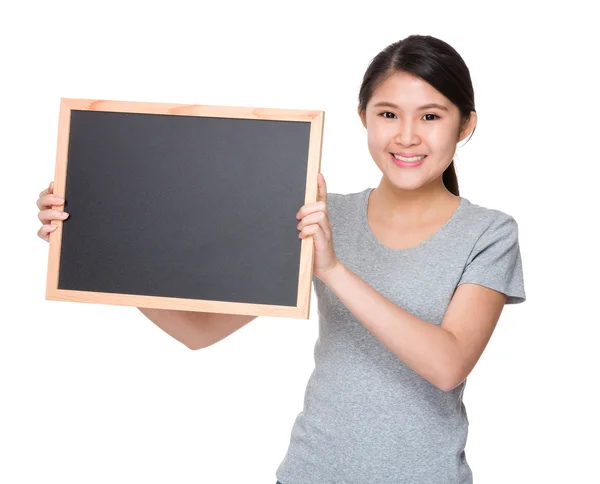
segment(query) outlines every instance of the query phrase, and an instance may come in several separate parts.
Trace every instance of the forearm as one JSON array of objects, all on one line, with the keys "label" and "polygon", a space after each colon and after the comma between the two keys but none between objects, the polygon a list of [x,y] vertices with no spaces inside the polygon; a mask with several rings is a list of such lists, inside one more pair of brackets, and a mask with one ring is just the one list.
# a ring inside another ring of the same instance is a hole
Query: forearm
[{"label": "forearm", "polygon": [[186,311],[146,308],[137,307],[143,314],[161,329],[172,337],[191,349],[197,349],[203,345],[204,326],[208,324],[208,319],[211,313],[192,312]]},{"label": "forearm", "polygon": [[397,357],[413,370],[438,388],[448,390],[455,366],[459,360],[458,349],[453,335],[444,329],[421,319],[415,316],[387,299],[369,285],[356,274],[340,263],[322,280],[335,293],[340,300],[371,333]]}]

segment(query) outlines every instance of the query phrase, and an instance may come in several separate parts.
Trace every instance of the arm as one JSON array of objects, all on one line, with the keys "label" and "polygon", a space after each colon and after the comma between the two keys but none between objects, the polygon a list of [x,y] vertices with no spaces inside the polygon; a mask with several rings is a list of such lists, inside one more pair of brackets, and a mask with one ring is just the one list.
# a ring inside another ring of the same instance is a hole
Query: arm
[{"label": "arm", "polygon": [[489,340],[505,303],[506,294],[475,284],[464,284],[458,287],[451,301],[441,326],[437,326],[419,318],[384,297],[348,268],[340,263],[327,274],[324,281],[340,300],[375,337],[408,366],[431,383],[444,391],[450,391],[465,379],[477,362]]},{"label": "arm", "polygon": [[211,313],[189,311],[169,310],[146,308],[137,308],[150,320],[165,332],[191,349],[198,349],[205,348],[225,338],[256,318],[257,316]]}]

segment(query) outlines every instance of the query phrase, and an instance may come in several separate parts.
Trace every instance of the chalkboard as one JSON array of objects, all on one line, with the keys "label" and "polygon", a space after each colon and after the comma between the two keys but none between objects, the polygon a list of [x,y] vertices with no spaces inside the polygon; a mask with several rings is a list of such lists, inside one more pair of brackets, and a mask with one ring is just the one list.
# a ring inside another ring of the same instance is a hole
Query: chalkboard
[{"label": "chalkboard", "polygon": [[313,256],[313,237],[298,238],[296,213],[303,205],[317,200],[317,175],[320,170],[324,111],[136,102],[62,98],[60,104],[54,192],[65,199],[65,205],[54,206],[71,214],[50,235],[46,300],[309,319]]}]

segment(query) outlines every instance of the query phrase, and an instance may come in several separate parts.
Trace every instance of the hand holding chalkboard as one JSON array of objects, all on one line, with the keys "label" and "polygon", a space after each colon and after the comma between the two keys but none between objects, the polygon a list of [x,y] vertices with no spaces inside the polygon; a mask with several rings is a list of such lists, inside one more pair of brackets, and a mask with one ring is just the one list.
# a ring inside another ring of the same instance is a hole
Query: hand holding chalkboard
[{"label": "hand holding chalkboard", "polygon": [[49,186],[49,187],[41,191],[37,203],[39,209],[38,218],[43,223],[42,227],[38,230],[37,235],[45,241],[49,241],[49,234],[57,228],[57,224],[52,224],[53,221],[63,221],[67,219],[69,214],[61,209],[64,203],[64,199],[55,195],[54,194],[54,182],[52,181]]},{"label": "hand holding chalkboard", "polygon": [[318,175],[318,189],[317,202],[306,205],[301,208],[297,215],[301,220],[297,227],[300,231],[299,237],[303,238],[309,235],[313,238],[315,250],[313,272],[315,276],[323,280],[337,268],[339,267],[340,263],[335,253],[331,225],[328,214],[327,205],[327,188],[325,178],[320,172]]}]

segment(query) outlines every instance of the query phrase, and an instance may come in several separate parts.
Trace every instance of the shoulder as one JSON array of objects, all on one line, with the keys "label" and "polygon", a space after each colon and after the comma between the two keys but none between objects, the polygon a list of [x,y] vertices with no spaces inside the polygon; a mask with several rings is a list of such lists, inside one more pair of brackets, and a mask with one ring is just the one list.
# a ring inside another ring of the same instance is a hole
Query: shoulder
[{"label": "shoulder", "polygon": [[366,197],[373,188],[367,188],[360,191],[348,193],[327,193],[327,208],[330,215],[335,215],[342,212],[355,209],[359,209],[362,203],[364,203]]},{"label": "shoulder", "polygon": [[465,212],[462,218],[462,226],[458,228],[464,236],[468,234],[471,237],[464,237],[472,242],[472,256],[483,250],[492,250],[501,252],[511,247],[518,246],[519,228],[517,221],[513,215],[499,209],[483,206],[469,201],[465,199]]},{"label": "shoulder", "polygon": [[[466,227],[470,227],[473,236],[470,240],[471,247],[459,284],[466,283],[472,283],[481,285],[494,289],[507,295],[507,305],[525,301],[523,270],[520,248],[517,222],[514,216],[501,210],[482,206],[470,203],[467,212],[468,216],[463,218]],[[464,233],[460,233],[460,239],[464,240]]]},{"label": "shoulder", "polygon": [[464,223],[471,227],[480,234],[500,231],[501,232],[518,232],[518,223],[513,215],[501,210],[477,204],[463,197],[465,204],[465,217],[463,217]]}]

